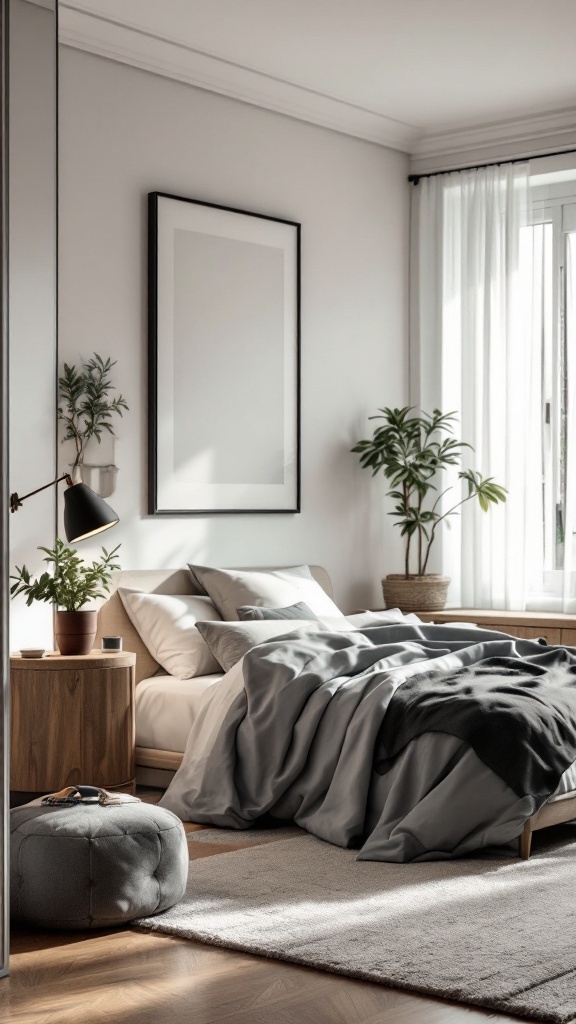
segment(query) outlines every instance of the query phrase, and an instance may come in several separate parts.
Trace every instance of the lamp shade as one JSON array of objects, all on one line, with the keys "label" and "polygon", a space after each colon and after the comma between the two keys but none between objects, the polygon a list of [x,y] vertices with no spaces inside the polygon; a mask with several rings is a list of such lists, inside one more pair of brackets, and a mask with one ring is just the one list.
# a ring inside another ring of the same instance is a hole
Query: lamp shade
[{"label": "lamp shade", "polygon": [[79,541],[105,530],[119,522],[119,518],[109,505],[90,488],[85,483],[77,483],[67,487],[64,493],[64,525],[66,536],[69,542]]}]

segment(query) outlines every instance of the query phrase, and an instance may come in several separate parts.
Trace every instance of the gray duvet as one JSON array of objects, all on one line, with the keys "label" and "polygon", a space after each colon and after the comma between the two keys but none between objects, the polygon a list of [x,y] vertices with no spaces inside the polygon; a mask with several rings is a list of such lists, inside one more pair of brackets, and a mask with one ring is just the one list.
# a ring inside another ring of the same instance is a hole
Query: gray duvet
[{"label": "gray duvet", "polygon": [[[479,756],[471,743],[447,731],[422,730],[402,746],[382,771],[382,738],[386,736],[386,715],[401,684],[429,672],[432,681],[495,658],[518,659],[528,666],[546,650],[536,642],[511,639],[503,634],[455,626],[377,626],[359,631],[281,637],[253,649],[210,693],[191,731],[183,763],[160,803],[185,819],[225,827],[246,828],[263,815],[294,822],[320,838],[344,847],[357,847],[359,859],[395,861],[428,860],[460,856],[483,847],[508,843],[520,834],[525,820],[551,795],[560,780],[550,775],[549,793],[519,793]],[[562,755],[568,768],[571,758],[568,746]],[[554,750],[556,767],[562,761]],[[375,769],[378,751],[381,770]]]}]

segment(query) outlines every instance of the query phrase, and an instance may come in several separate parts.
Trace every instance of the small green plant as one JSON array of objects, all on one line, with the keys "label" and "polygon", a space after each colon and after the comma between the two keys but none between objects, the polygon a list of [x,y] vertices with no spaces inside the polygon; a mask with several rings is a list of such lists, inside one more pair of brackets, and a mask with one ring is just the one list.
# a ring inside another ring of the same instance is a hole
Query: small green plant
[{"label": "small green plant", "polygon": [[90,601],[99,598],[104,598],[110,589],[111,573],[121,568],[115,557],[120,545],[109,552],[103,547],[100,559],[87,565],[77,555],[76,549],[67,547],[61,540],[57,539],[54,548],[41,547],[37,549],[47,554],[43,561],[53,566],[52,572],[45,571],[36,579],[32,579],[30,573],[24,565],[20,568],[15,566],[16,574],[9,577],[16,581],[10,588],[11,598],[21,594],[26,594],[28,607],[34,601],[51,603],[65,611],[77,611]]},{"label": "small green plant", "polygon": [[352,452],[359,454],[361,465],[372,470],[373,476],[382,471],[393,487],[387,494],[395,503],[394,511],[387,513],[395,518],[405,541],[405,575],[410,576],[411,542],[416,537],[417,555],[417,576],[425,575],[432,546],[440,523],[452,516],[467,501],[477,497],[481,509],[486,512],[491,505],[506,501],[506,490],[495,482],[493,478],[486,478],[473,470],[460,470],[458,476],[465,486],[467,493],[444,513],[437,510],[441,500],[452,488],[448,487],[439,493],[431,505],[424,507],[431,493],[437,491],[435,481],[445,468],[459,463],[464,447],[473,450],[471,445],[457,440],[453,435],[452,424],[456,417],[454,413],[443,414],[436,408],[432,414],[411,415],[413,407],[405,407],[400,409],[380,408],[379,414],[369,418],[384,420],[384,424],[376,428],[371,439],[361,440],[352,448]]},{"label": "small green plant", "polygon": [[58,408],[58,417],[65,425],[65,432],[61,441],[73,440],[75,444],[76,452],[72,468],[74,469],[83,463],[85,450],[89,440],[94,436],[100,444],[103,430],[116,437],[111,419],[116,415],[123,416],[122,410],[128,410],[128,405],[122,394],[112,398],[110,394],[114,389],[111,377],[112,368],[117,364],[109,358],[104,359],[95,352],[93,358],[82,363],[80,368],[64,363],[64,374],[58,380],[59,396],[62,403]]}]

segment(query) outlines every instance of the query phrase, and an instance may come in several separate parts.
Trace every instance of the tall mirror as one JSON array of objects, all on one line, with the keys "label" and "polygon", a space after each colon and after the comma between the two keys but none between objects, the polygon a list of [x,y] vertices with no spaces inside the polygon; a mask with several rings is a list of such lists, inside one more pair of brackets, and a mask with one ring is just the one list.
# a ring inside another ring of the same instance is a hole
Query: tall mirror
[{"label": "tall mirror", "polygon": [[[2,824],[1,879],[2,883],[1,974],[8,971],[9,737],[9,651],[26,646],[51,646],[52,634],[50,608],[26,609],[21,603],[10,606],[8,580],[10,567],[23,562],[36,569],[40,563],[39,544],[50,544],[55,535],[55,495],[49,491],[35,497],[34,505],[7,520],[9,493],[27,493],[55,476],[56,460],[55,406],[57,354],[56,326],[57,264],[57,0],[6,0],[2,4],[2,63],[3,155],[2,178],[2,355],[0,372],[2,429],[0,480],[2,509],[0,533],[2,582],[0,602],[2,657]],[[34,339],[34,361],[30,360],[31,340]]]},{"label": "tall mirror", "polygon": [[0,571],[2,577],[0,587],[0,640],[2,713],[0,717],[1,826],[0,859],[1,906],[0,911],[0,978],[8,973],[8,903],[7,896],[8,840],[8,782],[9,760],[8,720],[9,704],[8,652],[7,636],[8,628],[8,518],[7,511],[8,489],[6,485],[7,473],[7,444],[8,422],[7,385],[7,153],[7,57],[8,53],[7,36],[7,4],[2,4],[0,11],[0,109],[1,129],[0,152],[0,255],[2,262],[2,271],[0,275],[0,497],[1,504],[0,521]]}]

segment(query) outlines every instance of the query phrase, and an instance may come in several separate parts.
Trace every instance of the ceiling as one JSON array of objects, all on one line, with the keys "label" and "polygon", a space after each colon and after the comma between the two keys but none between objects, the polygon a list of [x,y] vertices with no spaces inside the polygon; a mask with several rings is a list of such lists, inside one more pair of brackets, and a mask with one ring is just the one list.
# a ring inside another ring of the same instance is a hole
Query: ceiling
[{"label": "ceiling", "polygon": [[83,30],[102,34],[120,26],[130,34],[131,45],[148,50],[153,40],[170,49],[172,62],[190,62],[212,73],[214,90],[236,94],[223,86],[227,77],[237,85],[242,80],[249,95],[238,97],[262,104],[268,93],[272,109],[279,109],[281,89],[292,103],[332,112],[382,127],[388,126],[392,145],[410,152],[426,136],[509,121],[559,114],[564,123],[568,112],[576,125],[576,0],[315,0],[161,0],[60,0],[62,31],[79,34],[78,16],[83,15]]}]

